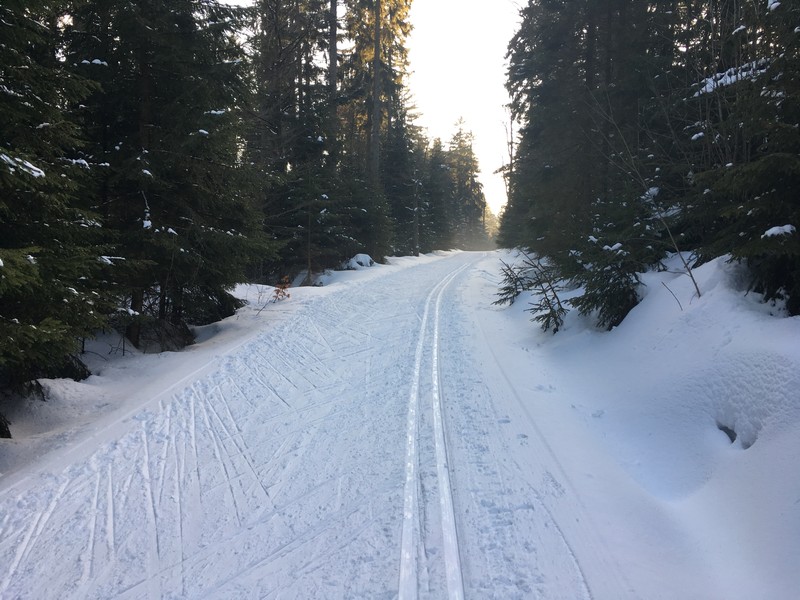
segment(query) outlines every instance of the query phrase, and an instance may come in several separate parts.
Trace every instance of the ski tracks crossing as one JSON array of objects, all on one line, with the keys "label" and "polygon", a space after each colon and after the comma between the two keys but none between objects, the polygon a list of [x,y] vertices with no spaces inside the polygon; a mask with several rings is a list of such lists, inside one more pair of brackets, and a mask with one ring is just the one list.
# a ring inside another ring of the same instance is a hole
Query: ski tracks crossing
[{"label": "ski tracks crossing", "polygon": [[566,539],[539,497],[559,488],[556,480],[528,485],[521,466],[508,458],[510,447],[496,431],[504,426],[491,390],[481,383],[480,367],[464,348],[458,295],[482,258],[481,254],[460,253],[397,271],[317,296],[284,321],[217,359],[216,365],[159,398],[125,421],[122,435],[59,470],[38,473],[0,491],[0,598],[402,598],[524,598],[536,593],[547,598],[589,598],[582,575]]}]

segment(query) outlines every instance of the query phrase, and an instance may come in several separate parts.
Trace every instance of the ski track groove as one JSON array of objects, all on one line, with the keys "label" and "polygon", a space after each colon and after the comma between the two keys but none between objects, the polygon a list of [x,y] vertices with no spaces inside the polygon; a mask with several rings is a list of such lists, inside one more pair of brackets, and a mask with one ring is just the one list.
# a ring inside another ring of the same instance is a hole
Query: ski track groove
[{"label": "ski track groove", "polygon": [[[463,580],[458,543],[458,538],[452,494],[452,486],[449,475],[449,463],[444,420],[441,405],[440,371],[439,358],[440,317],[442,298],[450,281],[437,296],[434,317],[432,358],[432,404],[435,435],[436,463],[440,497],[440,509],[442,513],[442,522],[447,585],[449,597],[453,600],[462,600],[464,596]],[[453,278],[466,268],[462,267]]]},{"label": "ski track groove", "polygon": [[[420,323],[414,362],[412,383],[408,400],[403,521],[401,537],[400,572],[398,584],[398,596],[400,600],[414,600],[418,597],[419,583],[419,566],[416,561],[421,549],[428,557],[422,538],[423,522],[414,519],[423,519],[427,504],[419,505],[419,498],[426,495],[417,488],[424,486],[419,469],[419,455],[418,448],[420,409],[420,390],[422,374],[422,366],[428,334],[427,330],[432,306],[434,315],[432,330],[430,334],[432,391],[431,396],[431,410],[433,414],[436,471],[439,493],[439,509],[441,517],[448,599],[461,600],[464,595],[451,485],[448,472],[447,455],[438,389],[439,381],[438,349],[439,317],[442,297],[454,279],[471,265],[465,264],[450,273],[432,288],[425,301],[422,316],[417,312]],[[419,530],[420,541],[416,541],[415,524]],[[427,574],[429,560],[424,565]]]},{"label": "ski track groove", "polygon": [[35,542],[45,525],[69,483],[69,480],[65,480],[61,485],[57,493],[51,500],[46,510],[38,514],[35,520],[31,523],[30,527],[21,544],[18,548],[14,559],[9,569],[8,573],[0,585],[0,597],[9,586],[17,570],[27,556],[32,546]]},{"label": "ski track groove", "polygon": [[98,469],[95,478],[95,487],[91,505],[91,512],[93,516],[90,522],[86,550],[81,558],[82,566],[82,570],[80,584],[84,586],[91,576],[91,574],[95,552],[97,521],[99,517],[99,499],[102,480],[102,475]]},{"label": "ski track groove", "polygon": [[113,556],[116,551],[115,526],[115,503],[113,483],[113,463],[109,462],[108,467],[107,481],[106,500],[107,505],[106,512],[106,540],[108,545],[109,553]]},{"label": "ski track groove", "polygon": [[237,524],[241,529],[243,522],[239,505],[233,484],[234,480],[231,476],[226,462],[223,457],[218,434],[216,430],[212,425],[209,417],[207,407],[208,401],[205,397],[200,405],[209,436],[213,444],[214,455],[218,462],[224,474],[224,481],[220,482],[217,486],[213,486],[209,491],[227,485],[235,513]]},{"label": "ski track groove", "polygon": [[[260,488],[264,495],[266,501],[271,503],[270,495],[262,480],[257,473],[249,454],[249,449],[247,445],[241,429],[237,421],[232,414],[228,401],[223,391],[219,388],[217,388],[220,397],[231,421],[237,430],[236,437],[242,440],[242,445],[240,448],[237,443],[240,455],[245,462],[256,483]],[[230,437],[230,432],[227,427],[223,424],[227,433]]]},{"label": "ski track groove", "polygon": [[162,595],[157,575],[159,558],[161,554],[157,512],[153,491],[150,467],[150,454],[149,441],[146,429],[146,424],[143,424],[141,429],[142,447],[142,475],[146,499],[145,506],[147,513],[147,530],[149,545],[149,551],[146,556],[146,566],[148,595],[154,598]]},{"label": "ski track groove", "polygon": [[418,579],[417,550],[414,532],[415,526],[414,518],[417,514],[419,477],[417,473],[418,465],[418,456],[417,447],[419,423],[417,413],[419,409],[419,391],[425,335],[431,299],[439,287],[438,283],[431,291],[426,299],[417,341],[413,370],[413,378],[408,400],[404,495],[403,522],[401,536],[401,549],[398,600],[415,600],[417,596]]},{"label": "ski track groove", "polygon": [[[164,443],[159,445],[161,446],[161,454],[159,457],[158,464],[160,471],[158,475],[159,490],[158,491],[158,502],[162,504],[163,500],[164,488],[167,482],[166,477],[166,471],[168,464],[167,460],[169,448],[169,444]],[[164,416],[164,420],[160,425],[160,430],[166,430],[167,439],[169,439],[174,404],[171,404],[163,409]]]},{"label": "ski track groove", "polygon": [[186,559],[186,548],[184,530],[184,522],[186,518],[186,514],[182,491],[182,486],[185,479],[185,444],[183,447],[183,452],[179,452],[177,431],[171,432],[170,441],[175,459],[174,462],[174,496],[177,507],[177,517],[178,535],[180,551],[180,566],[181,596],[186,598],[186,574],[183,566]]}]

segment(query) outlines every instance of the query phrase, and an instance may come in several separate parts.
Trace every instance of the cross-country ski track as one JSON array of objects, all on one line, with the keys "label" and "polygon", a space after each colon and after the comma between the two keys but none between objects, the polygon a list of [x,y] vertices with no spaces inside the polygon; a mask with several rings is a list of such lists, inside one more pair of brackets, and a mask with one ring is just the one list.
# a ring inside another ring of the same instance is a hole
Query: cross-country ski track
[{"label": "cross-country ski track", "polygon": [[640,486],[585,430],[574,406],[559,401],[559,386],[567,386],[542,353],[539,360],[518,351],[514,360],[497,345],[498,338],[525,339],[491,302],[497,287],[497,254],[457,252],[431,256],[402,267],[377,267],[342,284],[294,291],[291,299],[260,310],[254,303],[237,338],[201,341],[196,348],[214,347],[201,361],[186,361],[196,350],[133,359],[177,367],[157,369],[119,412],[107,412],[55,451],[0,478],[0,599],[268,598],[503,599],[526,598],[589,600],[688,597],[676,572],[701,581],[707,565],[683,522]]}]

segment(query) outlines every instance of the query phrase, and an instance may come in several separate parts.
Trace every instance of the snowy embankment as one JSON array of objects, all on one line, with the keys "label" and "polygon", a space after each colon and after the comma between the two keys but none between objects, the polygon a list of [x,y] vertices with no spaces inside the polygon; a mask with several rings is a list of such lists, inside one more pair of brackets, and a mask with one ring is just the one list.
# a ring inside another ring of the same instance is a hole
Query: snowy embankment
[{"label": "snowy embankment", "polygon": [[800,320],[743,293],[742,271],[719,260],[695,270],[702,298],[683,274],[646,274],[643,302],[613,332],[597,332],[588,321],[571,312],[558,336],[540,332],[529,320],[524,299],[508,309],[491,306],[499,279],[500,254],[459,253],[391,260],[391,264],[336,274],[322,288],[293,288],[290,299],[270,304],[271,288],[241,287],[251,304],[229,320],[199,330],[198,344],[183,352],[158,355],[120,354],[117,338],[95,343],[94,376],[85,382],[48,381],[49,402],[30,401],[9,415],[16,439],[0,441],[0,598],[278,597],[309,598],[400,596],[489,598],[708,599],[793,598],[800,585]]},{"label": "snowy embankment", "polygon": [[[587,479],[601,478],[626,484],[630,496],[610,499],[616,506],[602,506],[605,484],[585,485],[586,497],[596,492],[595,519],[608,521],[604,533],[608,552],[617,554],[632,577],[660,584],[640,598],[793,598],[800,587],[800,368],[800,317],[787,318],[780,308],[762,303],[757,294],[746,295],[747,275],[742,268],[719,259],[694,271],[703,297],[697,298],[692,284],[676,259],[671,266],[675,272],[645,274],[644,300],[613,332],[598,332],[574,312],[568,316],[565,329],[556,335],[522,329],[509,315],[502,335],[511,343],[504,358],[508,371],[521,372],[536,364],[530,385],[536,419],[558,439],[565,455],[571,453]],[[674,526],[669,534],[640,509],[647,505],[655,507],[664,521]],[[509,309],[521,320],[525,316],[523,302]],[[645,547],[661,547],[658,560]],[[575,419],[567,419],[563,407],[568,406]],[[632,494],[647,500],[637,507]],[[563,425],[565,436],[556,434]]]}]

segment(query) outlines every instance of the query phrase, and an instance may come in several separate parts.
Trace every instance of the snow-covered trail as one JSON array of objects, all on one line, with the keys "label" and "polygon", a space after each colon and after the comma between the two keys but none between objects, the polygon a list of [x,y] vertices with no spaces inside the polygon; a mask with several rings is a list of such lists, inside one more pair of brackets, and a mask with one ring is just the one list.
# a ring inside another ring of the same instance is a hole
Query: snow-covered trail
[{"label": "snow-covered trail", "polygon": [[[219,359],[216,366],[131,418],[121,438],[62,457],[63,469],[31,474],[0,490],[0,598],[390,598],[503,597],[589,598],[592,594],[579,561],[546,497],[564,495],[566,484],[546,440],[534,431],[511,438],[496,434],[508,423],[482,364],[465,342],[473,333],[464,318],[464,290],[480,273],[481,254],[461,253],[352,285],[314,298],[278,327],[267,330]],[[542,466],[532,471],[511,444],[536,448]],[[576,503],[570,521],[584,517]]]},{"label": "snow-covered trail", "polygon": [[[200,343],[178,354],[97,357],[97,375],[84,382],[47,381],[51,402],[26,402],[11,418],[20,438],[0,441],[0,598],[357,598],[611,600],[794,599],[800,580],[796,567],[800,524],[798,339],[800,322],[742,293],[740,269],[719,259],[694,271],[705,294],[698,300],[689,279],[672,272],[648,273],[645,299],[614,332],[598,332],[586,318],[571,312],[565,329],[554,337],[531,326],[524,300],[509,308],[492,306],[503,253],[452,253],[393,259],[385,266],[333,275],[326,287],[293,289],[291,300],[260,309],[270,290],[248,285],[238,291],[256,301],[228,321],[200,330]],[[720,430],[722,423],[736,430],[736,441]]]}]

